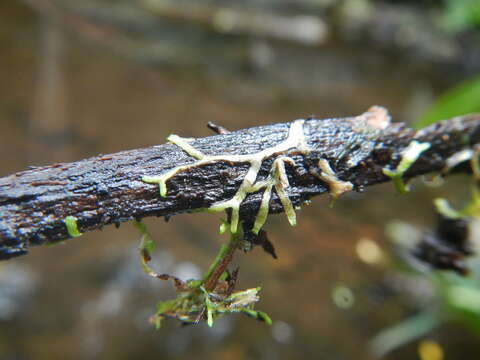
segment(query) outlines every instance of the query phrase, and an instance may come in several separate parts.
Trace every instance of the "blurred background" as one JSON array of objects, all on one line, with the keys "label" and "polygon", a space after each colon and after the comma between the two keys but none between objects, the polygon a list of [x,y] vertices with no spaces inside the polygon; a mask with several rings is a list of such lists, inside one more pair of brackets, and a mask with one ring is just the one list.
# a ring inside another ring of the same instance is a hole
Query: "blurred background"
[{"label": "blurred background", "polygon": [[[375,104],[388,107],[396,121],[429,123],[435,120],[480,109],[480,5],[478,0],[409,1],[337,0],[81,0],[1,0],[0,9],[0,176],[37,166],[163,143],[170,132],[189,137],[209,136],[208,120],[232,130],[276,122],[285,122],[314,114],[319,118],[356,115]],[[298,227],[290,228],[284,216],[271,216],[266,227],[280,259],[274,260],[259,249],[245,255],[238,253],[236,262],[240,267],[239,289],[262,285],[261,299],[256,308],[267,312],[273,320],[272,327],[243,316],[224,317],[211,328],[204,325],[182,327],[171,319],[156,332],[148,322],[157,302],[175,296],[171,284],[149,278],[142,273],[136,256],[140,236],[130,224],[107,228],[54,247],[33,248],[26,257],[0,263],[0,359],[251,359],[373,359],[375,354],[384,359],[472,359],[480,356],[480,293],[476,258],[471,259],[472,275],[465,280],[452,273],[439,274],[411,269],[394,253],[391,239],[411,239],[435,225],[432,198],[444,196],[459,204],[468,199],[469,178],[455,175],[441,187],[429,187],[417,180],[411,193],[400,198],[389,183],[369,189],[363,194],[349,194],[329,210],[327,197],[318,198],[299,212]],[[158,245],[152,264],[160,272],[168,272],[183,279],[199,277],[212,260],[223,240],[217,233],[220,216],[199,214],[174,216],[168,224],[158,219],[145,220]]]}]

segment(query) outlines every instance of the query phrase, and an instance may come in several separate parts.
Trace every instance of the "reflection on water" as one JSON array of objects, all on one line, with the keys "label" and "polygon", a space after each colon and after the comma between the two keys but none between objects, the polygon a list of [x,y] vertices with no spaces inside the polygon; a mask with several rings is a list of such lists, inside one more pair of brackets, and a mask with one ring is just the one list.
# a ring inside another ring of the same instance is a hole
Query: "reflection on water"
[{"label": "reflection on water", "polygon": [[[51,359],[53,353],[68,359],[194,358],[261,359],[317,358],[326,359],[371,359],[365,345],[381,328],[393,324],[418,309],[408,293],[428,290],[424,283],[410,283],[389,267],[389,245],[384,241],[383,227],[388,221],[399,217],[423,228],[432,221],[430,200],[446,188],[430,189],[417,182],[415,191],[402,199],[394,194],[389,184],[341,199],[333,210],[327,207],[328,199],[315,198],[311,206],[300,210],[298,228],[290,228],[283,217],[272,217],[267,226],[280,259],[274,260],[258,249],[236,260],[240,268],[240,288],[262,285],[262,299],[257,308],[267,311],[274,321],[271,327],[240,316],[219,319],[211,329],[205,325],[181,327],[167,320],[159,331],[154,331],[148,322],[157,301],[173,297],[171,284],[146,277],[137,263],[138,236],[129,224],[89,234],[55,247],[33,249],[28,256],[0,266],[0,359]],[[336,44],[316,48],[273,42],[268,39],[223,38],[229,53],[222,54],[215,43],[212,64],[185,66],[149,66],[118,55],[112,49],[67,31],[49,33],[33,12],[12,0],[0,3],[0,117],[2,125],[0,136],[2,175],[24,169],[27,165],[64,161],[161,143],[171,131],[185,136],[207,136],[206,122],[212,121],[232,130],[272,122],[282,122],[313,114],[323,117],[358,114],[374,103],[389,107],[397,120],[415,116],[426,107],[434,88],[443,83],[442,73],[397,64],[397,60],[378,52],[354,49]],[[210,214],[175,216],[168,224],[155,218],[147,222],[159,246],[152,263],[156,270],[185,278],[197,277],[213,257],[222,240],[216,232],[219,220]],[[478,339],[460,328],[452,334],[448,328],[437,331],[434,338],[447,350],[462,348],[472,359]],[[392,354],[391,359],[416,358],[415,343]],[[420,345],[422,354],[436,351],[432,342]],[[65,122],[51,128],[37,119]],[[449,187],[464,187],[463,179],[454,179]],[[242,66],[229,64],[229,59],[240,57]],[[62,54],[55,50],[55,41],[62,41]],[[448,358],[468,358],[454,351]],[[49,36],[54,48],[46,53]],[[209,52],[208,41],[203,49],[195,50]]]}]

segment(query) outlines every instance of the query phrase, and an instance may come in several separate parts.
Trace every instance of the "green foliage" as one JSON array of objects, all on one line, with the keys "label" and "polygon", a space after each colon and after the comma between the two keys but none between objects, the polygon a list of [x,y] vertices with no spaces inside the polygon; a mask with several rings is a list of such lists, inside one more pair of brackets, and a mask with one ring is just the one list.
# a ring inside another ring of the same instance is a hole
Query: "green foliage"
[{"label": "green foliage", "polygon": [[480,258],[477,256],[471,260],[470,265],[472,272],[467,278],[453,273],[439,273],[434,275],[431,280],[435,287],[435,299],[438,303],[437,307],[442,310],[441,322],[459,322],[478,334],[480,333]]},{"label": "green foliage", "polygon": [[457,274],[437,271],[426,278],[432,286],[433,294],[423,310],[411,317],[383,330],[374,337],[370,344],[372,352],[375,356],[380,357],[408,343],[416,340],[426,335],[442,324],[452,322],[463,324],[476,333],[480,335],[480,259],[477,257],[471,261],[472,274],[468,277],[464,277]]},{"label": "green foliage", "polygon": [[448,118],[464,114],[480,111],[480,75],[477,75],[458,85],[448,91],[442,96],[437,101],[414,125],[415,128],[419,129],[429,125],[437,121]]},{"label": "green foliage", "polygon": [[[427,334],[442,323],[455,322],[461,323],[480,335],[480,253],[470,258],[468,267],[472,270],[468,277],[444,271],[436,271],[426,274],[410,266],[406,263],[402,263],[403,267],[407,266],[410,275],[426,277],[432,290],[432,295],[424,308],[416,315],[381,331],[371,342],[370,346],[375,356],[380,357],[407,343],[415,340]],[[473,187],[470,200],[461,210],[457,210],[450,206],[447,200],[441,198],[435,199],[434,203],[438,213],[453,220],[480,221],[480,194],[477,187]],[[406,248],[410,248],[412,240],[416,236],[400,230],[397,225],[394,231],[389,234],[399,244],[403,244]],[[474,171],[474,178],[478,181],[478,174],[476,170],[478,166],[478,153],[474,152],[474,157],[470,160]],[[473,238],[477,234],[473,233]]]},{"label": "green foliage", "polygon": [[[233,251],[243,236],[241,232],[232,233],[230,225],[226,220],[221,223],[226,225],[224,232],[228,232],[230,236],[230,243],[222,245],[216,257],[201,280],[190,279],[185,282],[171,275],[165,274],[158,274],[147,264],[151,259],[155,244],[145,225],[139,221],[133,221],[134,225],[142,234],[139,250],[141,268],[148,275],[161,280],[172,280],[177,294],[177,298],[159,302],[155,313],[150,319],[155,328],[160,328],[162,320],[167,317],[176,319],[184,323],[198,323],[204,319],[211,328],[216,319],[224,315],[230,314],[241,313],[268,324],[273,323],[266,313],[254,310],[254,305],[259,299],[260,287],[234,292],[236,274],[230,274],[227,269],[221,273],[219,277],[215,277]],[[211,282],[212,277],[215,281],[210,290],[206,288]]]},{"label": "green foliage", "polygon": [[384,329],[371,340],[370,347],[372,352],[375,357],[379,358],[399,347],[417,339],[431,331],[439,324],[439,317],[437,312],[428,310],[420,313],[399,323],[385,329]]},{"label": "green foliage", "polygon": [[458,32],[474,28],[475,27],[480,26],[480,0],[447,0],[443,20],[443,25],[449,30],[453,32]]},{"label": "green foliage", "polygon": [[474,269],[472,276],[466,278],[453,274],[444,274],[438,280],[437,288],[443,304],[444,310],[448,316],[445,320],[457,321],[465,325],[473,331],[480,334],[480,284],[479,280],[480,270],[480,262],[478,258],[473,265]]},{"label": "green foliage", "polygon": [[174,318],[184,323],[196,324],[205,319],[208,326],[212,327],[215,320],[224,315],[230,314],[241,313],[271,325],[272,321],[266,313],[254,310],[254,305],[259,299],[258,293],[261,289],[260,287],[243,290],[229,294],[217,290],[207,291],[202,284],[191,288],[185,287],[177,287],[177,298],[157,303],[156,313],[152,316],[151,321],[158,329],[162,321],[165,317]]}]

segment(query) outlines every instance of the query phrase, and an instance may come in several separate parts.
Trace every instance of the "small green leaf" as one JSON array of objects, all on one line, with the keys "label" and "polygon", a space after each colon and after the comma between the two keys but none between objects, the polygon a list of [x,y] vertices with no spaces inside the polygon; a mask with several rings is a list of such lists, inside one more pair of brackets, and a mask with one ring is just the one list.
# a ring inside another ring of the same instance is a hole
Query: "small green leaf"
[{"label": "small green leaf", "polygon": [[73,216],[67,216],[64,220],[69,236],[74,237],[78,237],[82,235],[83,234],[79,232],[77,225],[77,218]]},{"label": "small green leaf", "polygon": [[220,281],[225,281],[227,279],[228,275],[229,275],[227,271],[225,271],[220,275],[219,280]]},{"label": "small green leaf", "polygon": [[186,285],[191,289],[197,288],[198,287],[203,283],[202,280],[197,280],[191,279],[186,281]]},{"label": "small green leaf", "polygon": [[472,287],[462,286],[450,286],[447,290],[446,299],[449,305],[460,310],[464,310],[476,315],[476,316],[480,315],[480,289]]},{"label": "small green leaf", "polygon": [[176,304],[176,300],[174,298],[173,300],[169,300],[160,302],[157,304],[157,308],[156,311],[157,315],[159,315],[163,314],[168,311],[174,308]]},{"label": "small green leaf", "polygon": [[440,320],[438,314],[432,311],[426,311],[401,322],[391,327],[384,329],[373,338],[370,343],[370,348],[374,356],[378,358],[382,358],[386,354],[407,343],[419,338],[432,330],[439,324]]}]

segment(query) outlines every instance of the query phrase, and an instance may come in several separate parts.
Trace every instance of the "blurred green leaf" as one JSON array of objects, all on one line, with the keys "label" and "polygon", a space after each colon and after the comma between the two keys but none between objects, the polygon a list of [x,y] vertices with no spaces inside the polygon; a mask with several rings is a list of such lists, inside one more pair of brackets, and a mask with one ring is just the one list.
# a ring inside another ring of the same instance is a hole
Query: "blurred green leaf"
[{"label": "blurred green leaf", "polygon": [[449,286],[447,293],[446,300],[450,306],[466,311],[470,312],[476,316],[480,316],[480,289],[472,287],[462,286]]},{"label": "blurred green leaf", "polygon": [[480,25],[480,0],[447,0],[443,20],[445,27],[452,32],[459,32]]},{"label": "blurred green leaf", "polygon": [[399,347],[420,337],[426,334],[436,327],[440,322],[440,317],[437,312],[429,311],[424,311],[415,316],[405,320],[391,327],[384,329],[374,337],[370,343],[371,350],[374,356],[379,358]]},{"label": "blurred green leaf", "polygon": [[470,79],[453,88],[443,95],[427,112],[419,121],[414,124],[415,128],[419,129],[429,125],[439,120],[474,112],[480,111],[480,74]]},{"label": "blurred green leaf", "polygon": [[462,218],[463,214],[460,212],[452,208],[446,199],[442,198],[437,198],[434,200],[434,204],[438,213],[449,219],[453,219],[457,220]]},{"label": "blurred green leaf", "polygon": [[437,294],[442,306],[442,310],[446,317],[451,321],[456,321],[466,326],[471,330],[480,334],[480,285],[479,281],[480,269],[480,259],[476,257],[470,261],[470,265],[472,272],[467,278],[453,273],[438,273],[431,279],[436,283]]},{"label": "blurred green leaf", "polygon": [[162,314],[172,309],[176,305],[176,301],[174,300],[168,300],[166,301],[158,302],[156,311],[158,314]]}]

